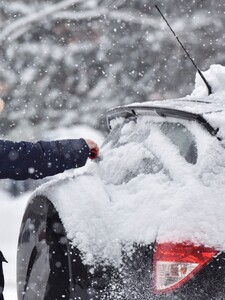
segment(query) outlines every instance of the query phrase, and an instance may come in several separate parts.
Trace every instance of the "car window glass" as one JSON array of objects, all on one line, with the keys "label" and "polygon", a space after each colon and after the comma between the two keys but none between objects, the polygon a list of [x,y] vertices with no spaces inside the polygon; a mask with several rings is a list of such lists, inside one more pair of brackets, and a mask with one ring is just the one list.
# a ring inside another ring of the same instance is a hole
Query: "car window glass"
[{"label": "car window glass", "polygon": [[111,130],[110,131],[108,135],[104,141],[102,145],[102,147],[107,146],[105,145],[110,146],[112,147],[112,148],[116,146],[119,140],[121,133],[121,129],[123,125],[124,124],[118,124]]},{"label": "car window glass", "polygon": [[130,121],[132,122],[117,125],[113,128],[110,134],[107,138],[103,146],[108,148],[109,161],[113,156],[118,157],[121,164],[118,164],[117,168],[111,173],[111,168],[107,168],[107,172],[106,177],[110,177],[111,182],[114,182],[115,184],[119,184],[123,182],[127,182],[140,174],[154,174],[159,172],[163,169],[163,165],[153,152],[145,144],[146,140],[150,134],[151,126],[146,126],[146,122],[138,122],[138,124],[134,121]]},{"label": "car window glass", "polygon": [[191,133],[186,127],[179,123],[174,123],[166,122],[162,124],[161,125],[161,129],[164,134],[169,138],[174,145],[178,147],[181,155],[185,158],[188,163],[195,164],[197,161],[197,148],[194,136]]},{"label": "car window glass", "polygon": [[[106,172],[105,177],[110,177],[111,182],[118,184],[123,182],[127,182],[140,174],[155,174],[161,172],[165,173],[170,177],[168,170],[164,167],[163,163],[157,155],[157,152],[153,151],[147,142],[145,141],[151,137],[151,131],[153,128],[157,128],[167,137],[170,142],[178,148],[181,156],[183,156],[188,163],[195,164],[197,160],[197,149],[194,137],[188,129],[183,125],[179,123],[165,122],[152,122],[152,120],[145,121],[140,118],[139,120],[135,121],[126,122],[118,124],[112,129],[103,146],[103,151],[107,149],[104,153],[105,160],[102,162],[106,164],[105,168]],[[119,161],[115,169],[112,168],[112,164],[106,165],[111,161]]]},{"label": "car window glass", "polygon": [[[171,141],[174,145],[178,147],[181,155],[185,158],[187,162],[192,164],[196,164],[197,160],[197,149],[196,142],[194,137],[188,129],[183,125],[179,123],[166,122],[162,123],[158,123],[161,130]],[[105,143],[111,142],[113,147],[117,147],[127,143],[133,141],[140,143],[144,141],[150,134],[151,126],[149,122],[140,122],[137,127],[135,121],[132,121],[132,126],[126,126],[126,124],[120,124],[116,125],[109,135]]]}]

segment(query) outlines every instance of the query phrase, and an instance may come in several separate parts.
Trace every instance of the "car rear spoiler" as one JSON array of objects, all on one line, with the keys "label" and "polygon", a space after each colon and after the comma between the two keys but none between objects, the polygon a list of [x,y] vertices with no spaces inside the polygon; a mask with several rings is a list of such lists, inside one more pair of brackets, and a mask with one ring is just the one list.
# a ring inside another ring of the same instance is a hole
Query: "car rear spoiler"
[{"label": "car rear spoiler", "polygon": [[[138,115],[143,116],[154,116],[169,117],[173,117],[182,119],[186,120],[195,121],[201,124],[212,136],[216,136],[218,132],[219,129],[214,129],[210,124],[201,114],[197,114],[184,111],[175,109],[161,107],[149,106],[123,106],[121,107],[117,107],[113,109],[110,109],[107,113],[107,120],[108,128],[111,129],[110,122],[114,119],[118,117],[122,117],[126,119],[136,119]],[[222,139],[217,136],[217,137],[220,141]]]}]

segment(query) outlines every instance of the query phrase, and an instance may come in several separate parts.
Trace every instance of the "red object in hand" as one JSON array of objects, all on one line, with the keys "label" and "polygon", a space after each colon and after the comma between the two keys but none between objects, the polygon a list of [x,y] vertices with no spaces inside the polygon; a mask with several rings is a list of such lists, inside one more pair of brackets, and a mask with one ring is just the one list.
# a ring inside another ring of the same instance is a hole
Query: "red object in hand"
[{"label": "red object in hand", "polygon": [[93,141],[89,139],[85,140],[87,144],[90,149],[90,153],[89,158],[92,160],[96,159],[98,156],[99,152],[99,148],[97,144]]},{"label": "red object in hand", "polygon": [[98,154],[98,151],[96,149],[92,149],[91,151],[91,155],[90,153],[89,158],[93,160],[97,158]]}]

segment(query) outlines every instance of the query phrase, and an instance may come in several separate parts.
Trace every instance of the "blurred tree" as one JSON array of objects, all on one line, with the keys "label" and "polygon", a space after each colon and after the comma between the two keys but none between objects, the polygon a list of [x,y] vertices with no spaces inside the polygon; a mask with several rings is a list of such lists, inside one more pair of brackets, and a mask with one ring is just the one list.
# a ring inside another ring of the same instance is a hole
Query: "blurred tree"
[{"label": "blurred tree", "polygon": [[[0,93],[6,104],[5,112],[1,114],[1,133],[5,134],[10,127],[24,133],[25,138],[30,135],[36,138],[40,136],[43,129],[49,129],[64,125],[84,123],[105,131],[105,112],[108,108],[126,103],[146,101],[156,98],[179,97],[191,92],[194,83],[195,71],[154,7],[155,1],[147,0],[47,0],[30,1],[26,0],[1,0],[0,5],[0,60],[1,64],[0,85]],[[187,1],[163,0],[158,4],[200,69],[206,69],[213,63],[225,64],[224,46],[225,38],[223,34],[225,5],[224,1],[197,0]]]}]

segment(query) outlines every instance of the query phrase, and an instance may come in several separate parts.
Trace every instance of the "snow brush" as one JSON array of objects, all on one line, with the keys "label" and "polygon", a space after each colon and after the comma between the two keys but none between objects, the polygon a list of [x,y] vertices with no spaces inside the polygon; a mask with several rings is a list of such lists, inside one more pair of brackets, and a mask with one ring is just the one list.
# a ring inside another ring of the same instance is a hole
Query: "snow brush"
[{"label": "snow brush", "polygon": [[98,151],[97,153],[96,149],[91,149],[91,151],[89,155],[89,157],[92,161],[93,160],[97,159],[98,155]]},{"label": "snow brush", "polygon": [[90,159],[95,161],[96,163],[100,162],[103,158],[102,154],[95,150],[96,149],[91,149],[91,151],[89,155],[89,157]]}]

